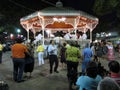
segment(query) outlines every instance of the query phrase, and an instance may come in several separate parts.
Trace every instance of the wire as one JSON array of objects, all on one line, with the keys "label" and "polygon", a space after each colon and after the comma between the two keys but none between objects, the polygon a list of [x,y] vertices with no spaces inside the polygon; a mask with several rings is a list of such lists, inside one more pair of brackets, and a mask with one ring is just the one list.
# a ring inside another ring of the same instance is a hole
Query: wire
[{"label": "wire", "polygon": [[16,2],[12,0],[9,0],[9,1],[17,6],[24,8],[31,11],[38,11],[30,8],[28,8],[23,5]]},{"label": "wire", "polygon": [[56,5],[50,2],[45,0],[40,0],[50,5],[55,6],[56,6]]}]

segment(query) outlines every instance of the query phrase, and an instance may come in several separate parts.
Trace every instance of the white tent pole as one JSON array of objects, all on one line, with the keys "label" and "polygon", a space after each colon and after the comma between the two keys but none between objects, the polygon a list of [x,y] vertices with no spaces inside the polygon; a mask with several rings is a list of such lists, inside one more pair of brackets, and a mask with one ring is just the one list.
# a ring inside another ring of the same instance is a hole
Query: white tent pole
[{"label": "white tent pole", "polygon": [[35,29],[33,33],[34,34],[34,38],[35,40],[36,34]]},{"label": "white tent pole", "polygon": [[[76,33],[77,29],[76,31],[77,27],[77,22],[75,17],[74,27],[75,33],[75,37],[77,35]],[[76,40],[76,39],[75,38],[75,40]]]},{"label": "white tent pole", "polygon": [[27,42],[29,42],[29,27],[27,23]]},{"label": "white tent pole", "polygon": [[92,29],[90,29],[90,42],[92,42]]},{"label": "white tent pole", "polygon": [[[38,15],[39,19],[42,19],[42,30],[43,38],[43,42],[42,42],[44,46],[44,35],[45,23],[44,19],[40,14],[38,11]],[[41,22],[40,21],[40,23],[41,23]]]},{"label": "white tent pole", "polygon": [[43,37],[43,46],[44,44],[44,28],[45,30],[44,22],[45,24],[44,19],[42,19],[43,21],[42,29]]}]

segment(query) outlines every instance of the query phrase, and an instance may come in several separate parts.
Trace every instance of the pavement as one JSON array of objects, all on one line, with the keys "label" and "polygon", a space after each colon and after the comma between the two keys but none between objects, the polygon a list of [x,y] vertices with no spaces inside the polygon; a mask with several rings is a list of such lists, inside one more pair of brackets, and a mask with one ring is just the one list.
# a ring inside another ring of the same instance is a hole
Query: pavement
[{"label": "pavement", "polygon": [[[67,72],[66,74],[66,69],[62,69],[60,62],[59,65],[58,69],[59,73],[55,73],[55,72],[51,74],[49,74],[49,63],[48,59],[45,59],[45,64],[41,66],[38,66],[38,62],[36,54],[35,57],[35,64],[34,69],[32,74],[32,78],[28,79],[26,79],[26,81],[21,83],[17,83],[13,81],[13,65],[12,60],[10,56],[11,56],[11,51],[4,53],[3,54],[3,58],[2,56],[3,61],[1,65],[0,63],[0,80],[4,80],[9,86],[9,90],[69,90],[68,87],[69,86],[68,81],[66,76]],[[108,69],[107,64],[108,66],[108,62],[107,60],[102,58],[101,61],[102,65],[107,69]],[[118,54],[116,54],[116,60],[120,62],[120,58],[118,58]],[[81,63],[80,62],[78,69],[80,73],[81,70]]]}]

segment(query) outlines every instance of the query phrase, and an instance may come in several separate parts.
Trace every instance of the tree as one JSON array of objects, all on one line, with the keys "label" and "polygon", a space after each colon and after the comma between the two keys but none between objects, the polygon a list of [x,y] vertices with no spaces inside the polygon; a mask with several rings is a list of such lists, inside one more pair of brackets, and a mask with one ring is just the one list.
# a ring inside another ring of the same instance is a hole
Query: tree
[{"label": "tree", "polygon": [[4,27],[0,27],[0,34],[3,33],[4,29]]},{"label": "tree", "polygon": [[111,12],[116,11],[116,7],[120,4],[120,0],[95,0],[95,3],[93,7],[93,10],[97,15],[102,16],[106,14],[113,13]]}]

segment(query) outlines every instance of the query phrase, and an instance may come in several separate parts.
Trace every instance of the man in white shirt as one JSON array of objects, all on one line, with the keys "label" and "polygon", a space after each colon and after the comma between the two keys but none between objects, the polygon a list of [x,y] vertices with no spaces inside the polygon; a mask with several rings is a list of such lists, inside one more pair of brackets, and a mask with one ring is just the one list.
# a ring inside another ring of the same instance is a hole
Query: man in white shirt
[{"label": "man in white shirt", "polygon": [[55,42],[56,41],[52,40],[51,39],[50,44],[48,47],[49,58],[50,66],[50,75],[53,71],[52,68],[53,70],[53,65],[55,62],[54,72],[59,73],[57,70],[58,66],[58,62],[57,51],[58,50],[56,44],[55,46]]}]

